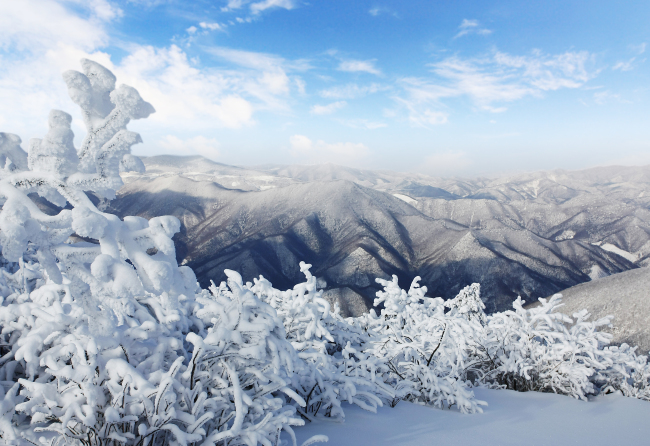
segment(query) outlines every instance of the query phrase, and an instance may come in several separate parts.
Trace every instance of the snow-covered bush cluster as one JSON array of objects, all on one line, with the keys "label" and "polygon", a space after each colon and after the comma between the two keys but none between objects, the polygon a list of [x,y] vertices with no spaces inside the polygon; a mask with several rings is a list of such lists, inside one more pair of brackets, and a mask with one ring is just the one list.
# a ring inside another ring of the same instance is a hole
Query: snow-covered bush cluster
[{"label": "snow-covered bush cluster", "polygon": [[[417,277],[407,292],[396,281],[377,280],[383,287],[375,303],[382,311],[346,320],[324,299],[308,264],[300,264],[307,280],[288,291],[277,290],[263,277],[245,285],[237,272],[227,270],[228,282],[201,291],[190,268],[177,265],[172,237],[181,227],[176,217],[120,218],[100,211],[90,198],[111,199],[122,183],[119,172],[144,168],[140,160],[129,153],[141,136],[125,129],[131,119],[145,118],[155,110],[131,86],[117,86],[114,74],[97,63],[82,60],[83,73],[70,70],[63,75],[72,99],[81,109],[88,134],[79,149],[74,148],[70,114],[52,110],[45,138],[31,140],[26,154],[17,135],[0,133],[0,264],[0,441],[5,444],[164,445],[278,445],[283,430],[293,437],[292,427],[320,417],[344,419],[343,401],[370,411],[405,400],[473,413],[486,404],[474,398],[473,385],[556,392],[582,398],[591,393],[619,391],[628,396],[650,400],[650,367],[630,346],[608,346],[609,336],[597,331],[610,320],[590,322],[585,311],[574,315],[575,321],[558,312],[560,298],[556,296],[534,309],[525,309],[519,300],[513,310],[486,317],[477,284],[464,288],[455,299],[428,298]],[[307,444],[327,440],[316,435]]]},{"label": "snow-covered bush cluster", "polygon": [[[0,155],[5,166],[0,172],[0,242],[3,262],[0,272],[0,437],[3,443],[164,445],[209,444],[278,444],[280,430],[304,423],[287,400],[305,401],[289,387],[298,357],[275,310],[244,288],[234,272],[228,285],[200,291],[191,268],[177,265],[172,237],[181,227],[175,217],[157,217],[148,221],[138,217],[120,218],[100,211],[89,197],[112,198],[122,183],[119,171],[143,169],[141,161],[130,154],[131,145],[140,142],[140,136],[125,129],[131,119],[145,118],[155,110],[131,86],[117,86],[114,75],[96,62],[82,60],[83,73],[72,71],[63,73],[71,98],[81,108],[88,134],[78,150],[73,145],[70,114],[52,110],[49,121],[50,129],[44,139],[31,139],[28,154],[21,149],[19,136],[0,133]],[[60,211],[46,213],[36,205],[38,195]]]},{"label": "snow-covered bush cluster", "polygon": [[[378,318],[372,313],[363,318],[366,326],[380,338],[374,345],[373,354],[384,361],[390,370],[390,382],[398,392],[398,396],[406,400],[434,405],[441,408],[447,408],[456,405],[462,413],[480,412],[483,402],[476,400],[464,378],[471,361],[469,343],[477,337],[482,325],[476,320],[467,318],[464,313],[459,313],[456,306],[466,295],[466,289],[446,305],[452,306],[452,310],[445,314],[445,302],[440,298],[425,298],[426,287],[419,287],[419,276],[414,279],[408,292],[400,288],[395,275],[392,281],[376,279],[385,289],[377,293],[376,305],[383,304],[384,308]],[[465,310],[466,305],[461,305],[460,309]]]},{"label": "snow-covered bush cluster", "polygon": [[589,394],[619,390],[625,395],[650,400],[650,367],[647,363],[647,357],[636,354],[635,349],[625,344],[618,346],[608,346],[612,335],[598,331],[602,326],[609,326],[611,322],[609,317],[590,322],[587,310],[573,314],[573,319],[558,311],[561,306],[561,295],[557,294],[548,299],[539,299],[541,306],[526,309],[520,297],[513,304],[513,309],[489,316],[482,332],[475,342],[472,356],[477,361],[473,368],[479,382],[492,386],[522,391],[553,392],[583,399]]}]

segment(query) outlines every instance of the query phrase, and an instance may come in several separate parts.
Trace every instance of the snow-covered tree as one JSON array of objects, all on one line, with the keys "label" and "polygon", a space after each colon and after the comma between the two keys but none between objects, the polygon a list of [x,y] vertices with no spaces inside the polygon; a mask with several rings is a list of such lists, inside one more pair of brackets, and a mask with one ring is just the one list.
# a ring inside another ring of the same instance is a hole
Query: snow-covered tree
[{"label": "snow-covered tree", "polygon": [[301,406],[305,406],[305,401],[290,388],[290,381],[298,358],[296,352],[287,340],[281,319],[272,307],[258,299],[253,292],[243,286],[241,276],[234,271],[226,270],[229,280],[218,287],[213,284],[210,288],[210,293],[205,292],[196,299],[200,308],[193,313],[199,318],[203,326],[199,333],[189,333],[186,340],[193,345],[193,354],[183,378],[189,385],[185,392],[184,399],[186,406],[206,421],[204,425],[206,438],[204,444],[278,444],[280,432],[284,429],[294,435],[290,427],[305,424],[296,414],[294,407],[285,405],[285,399],[279,395],[284,394]]},{"label": "snow-covered tree", "polygon": [[445,307],[450,309],[448,316],[452,317],[457,316],[463,317],[469,321],[477,321],[482,325],[486,325],[485,305],[481,299],[480,294],[480,284],[474,283],[462,289],[456,297],[445,302]]},{"label": "snow-covered tree", "polygon": [[[288,388],[295,353],[274,310],[241,287],[241,280],[231,279],[230,290],[212,288],[213,296],[199,289],[192,269],[177,265],[172,237],[181,227],[176,217],[124,218],[102,212],[91,201],[88,194],[111,199],[122,183],[120,171],[143,168],[142,163],[130,154],[130,147],[141,140],[139,135],[125,129],[131,119],[145,118],[154,110],[132,87],[115,85],[115,77],[107,69],[91,61],[82,60],[83,73],[71,71],[64,74],[71,98],[82,110],[88,133],[79,151],[74,148],[70,115],[57,110],[50,113],[48,134],[42,139],[31,139],[28,154],[21,149],[19,136],[0,133],[0,205],[0,242],[3,266],[0,270],[0,440],[5,443],[85,444],[160,445],[215,444],[279,444],[279,431],[303,423],[276,393],[283,392],[302,403],[301,398]],[[61,210],[54,215],[45,214],[32,199],[35,193]]]},{"label": "snow-covered tree", "polygon": [[548,299],[539,299],[541,306],[525,309],[523,300],[517,299],[513,304],[513,310],[490,315],[482,340],[477,341],[476,355],[482,363],[476,367],[480,381],[494,387],[502,387],[522,391],[553,392],[583,399],[589,394],[619,390],[624,394],[647,399],[649,387],[646,357],[637,355],[629,346],[608,346],[612,336],[598,330],[602,327],[611,325],[610,317],[590,322],[587,310],[575,313],[572,318],[558,311],[562,306],[560,293]]},{"label": "snow-covered tree", "polygon": [[284,324],[288,338],[301,360],[292,379],[292,387],[305,401],[305,405],[296,407],[301,416],[309,420],[322,416],[343,419],[345,415],[340,403],[347,402],[373,412],[382,404],[382,399],[393,399],[394,391],[383,382],[388,369],[383,361],[371,353],[373,334],[365,331],[351,319],[345,320],[341,317],[337,308],[332,309],[328,301],[322,298],[323,291],[318,289],[317,280],[310,272],[311,265],[301,262],[300,267],[307,280],[288,291],[275,290],[269,282],[261,277],[249,288],[276,309]]},{"label": "snow-covered tree", "polygon": [[[469,354],[469,342],[475,337],[474,333],[480,325],[477,320],[471,321],[456,312],[444,313],[445,304],[441,298],[429,298],[425,296],[427,289],[419,286],[419,276],[414,279],[408,292],[399,287],[397,277],[393,276],[392,281],[376,279],[385,289],[377,293],[374,305],[384,304],[380,317],[367,316],[366,323],[383,336],[380,342],[376,343],[374,351],[375,355],[385,360],[390,369],[394,385],[400,397],[409,401],[430,404],[442,408],[449,408],[455,406],[463,413],[481,412],[481,405],[486,403],[475,399],[473,393],[464,380],[467,370],[471,366]],[[462,308],[459,298],[453,308]]]}]

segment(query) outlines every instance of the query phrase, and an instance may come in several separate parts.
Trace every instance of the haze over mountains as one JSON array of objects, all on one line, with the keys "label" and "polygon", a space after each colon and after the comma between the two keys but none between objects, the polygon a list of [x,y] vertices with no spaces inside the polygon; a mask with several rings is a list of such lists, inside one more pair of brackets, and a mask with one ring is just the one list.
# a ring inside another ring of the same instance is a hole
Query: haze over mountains
[{"label": "haze over mountains", "polygon": [[236,167],[216,163],[201,157],[156,156],[143,159],[148,172],[124,176],[126,183],[108,209],[120,215],[139,215],[147,218],[165,214],[175,215],[182,223],[182,232],[175,237],[179,261],[192,267],[202,285],[223,280],[225,268],[239,271],[247,281],[262,274],[277,287],[291,287],[301,280],[298,263],[303,260],[313,265],[312,272],[326,285],[328,298],[339,303],[344,314],[359,314],[371,306],[378,287],[373,279],[396,274],[405,288],[415,276],[421,276],[431,296],[453,297],[464,286],[479,281],[488,312],[506,309],[519,294],[528,302],[590,280],[650,264],[650,167],[605,167],[573,172],[559,171],[528,173],[505,178],[464,180],[434,178],[419,174],[359,170],[332,165]]}]

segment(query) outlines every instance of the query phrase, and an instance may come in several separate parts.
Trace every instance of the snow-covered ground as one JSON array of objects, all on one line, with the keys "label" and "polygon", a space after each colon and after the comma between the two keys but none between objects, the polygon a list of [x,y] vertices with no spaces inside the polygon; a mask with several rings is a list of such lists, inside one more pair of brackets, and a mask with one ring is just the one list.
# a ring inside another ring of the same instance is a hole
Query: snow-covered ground
[{"label": "snow-covered ground", "polygon": [[402,402],[394,408],[381,407],[376,415],[354,406],[345,405],[346,419],[344,423],[315,422],[295,430],[299,444],[313,435],[320,434],[329,436],[329,445],[344,446],[371,445],[411,445],[415,446],[432,445],[501,445],[559,446],[568,445],[644,445],[650,443],[650,403],[616,394],[597,397],[587,402],[560,395],[534,392],[521,393],[507,390],[495,390],[476,388],[475,393],[478,399],[487,401],[488,405],[482,414],[465,415],[455,411],[443,410]]}]

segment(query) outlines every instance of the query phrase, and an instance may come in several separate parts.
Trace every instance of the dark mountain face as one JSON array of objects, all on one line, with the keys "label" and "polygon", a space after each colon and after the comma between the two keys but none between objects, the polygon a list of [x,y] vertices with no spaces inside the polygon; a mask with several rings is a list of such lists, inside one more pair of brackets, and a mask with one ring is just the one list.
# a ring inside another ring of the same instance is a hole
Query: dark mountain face
[{"label": "dark mountain face", "polygon": [[626,182],[610,182],[601,168],[593,178],[584,172],[537,173],[508,179],[465,181],[436,179],[420,175],[354,170],[330,165],[310,167],[299,166],[246,169],[218,164],[198,157],[153,157],[144,159],[148,173],[130,177],[108,209],[119,215],[138,215],[148,218],[165,214],[175,215],[182,223],[182,231],[176,237],[178,261],[193,267],[202,286],[225,279],[224,269],[238,270],[248,282],[261,274],[279,288],[292,286],[302,280],[298,264],[302,260],[313,265],[312,272],[326,284],[328,299],[338,302],[345,314],[357,314],[370,308],[378,288],[374,278],[387,278],[396,273],[405,289],[418,274],[432,296],[453,297],[463,286],[479,281],[489,311],[507,309],[518,294],[529,301],[589,280],[645,265],[650,254],[650,221],[648,175],[641,171],[628,176],[618,168],[612,175]]}]

